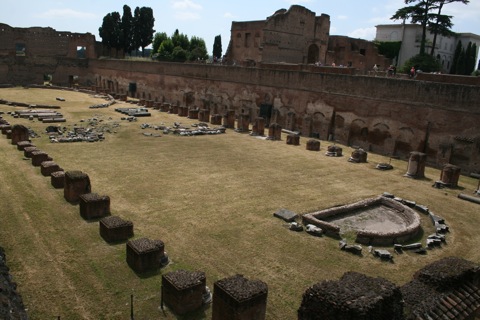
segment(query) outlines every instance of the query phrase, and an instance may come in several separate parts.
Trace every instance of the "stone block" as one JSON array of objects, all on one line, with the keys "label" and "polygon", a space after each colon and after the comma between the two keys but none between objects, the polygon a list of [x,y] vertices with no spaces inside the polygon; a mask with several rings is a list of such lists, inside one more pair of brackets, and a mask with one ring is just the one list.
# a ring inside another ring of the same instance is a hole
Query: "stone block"
[{"label": "stone block", "polygon": [[64,182],[65,180],[65,173],[63,170],[61,171],[52,172],[50,176],[51,178],[51,184],[54,188],[59,189],[63,189],[65,184]]},{"label": "stone block", "polygon": [[117,216],[108,216],[103,218],[99,222],[99,228],[100,236],[107,242],[119,242],[127,240],[134,235],[133,227],[133,223],[130,221],[124,220]]},{"label": "stone block", "polygon": [[177,315],[183,315],[198,309],[203,306],[203,297],[206,287],[206,277],[204,272],[194,271],[177,270],[168,273],[162,276],[162,298],[164,303]]},{"label": "stone block", "polygon": [[161,261],[164,255],[164,243],[160,240],[153,240],[146,238],[141,238],[139,239],[131,240],[127,242],[126,247],[126,256],[127,264],[137,273],[144,273],[144,272],[157,270],[161,265]]},{"label": "stone block", "polygon": [[50,176],[53,172],[60,171],[62,170],[58,164],[57,164],[53,161],[45,161],[40,164],[41,169],[41,174],[44,176]]},{"label": "stone block", "polygon": [[40,151],[41,150],[36,150],[31,153],[32,165],[38,167],[39,165],[40,167],[42,162],[51,160],[46,152]]},{"label": "stone block", "polygon": [[222,320],[226,319],[237,320],[265,320],[268,290],[267,284],[259,280],[249,280],[240,275],[236,275],[231,277],[220,280],[214,283],[214,287],[212,313],[212,320]]},{"label": "stone block", "polygon": [[286,144],[291,145],[299,145],[300,143],[300,136],[296,134],[289,134],[287,135]]},{"label": "stone block", "polygon": [[107,196],[101,196],[95,193],[86,193],[79,196],[79,201],[80,213],[82,217],[86,220],[101,218],[106,216],[110,214],[110,198]]},{"label": "stone block", "polygon": [[75,203],[79,201],[80,195],[92,192],[91,191],[91,187],[90,180],[88,175],[80,171],[67,171],[65,174],[64,197],[68,202]]},{"label": "stone block", "polygon": [[318,140],[313,139],[309,139],[306,144],[306,150],[313,151],[320,151],[320,141]]}]

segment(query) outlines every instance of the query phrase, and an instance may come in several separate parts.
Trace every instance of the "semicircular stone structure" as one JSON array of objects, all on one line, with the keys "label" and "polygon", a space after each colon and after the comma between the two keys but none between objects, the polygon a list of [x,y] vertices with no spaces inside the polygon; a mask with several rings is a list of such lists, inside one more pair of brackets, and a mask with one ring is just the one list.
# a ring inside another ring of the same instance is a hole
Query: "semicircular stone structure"
[{"label": "semicircular stone structure", "polygon": [[405,243],[419,236],[422,231],[420,218],[418,214],[412,209],[395,200],[381,196],[373,198],[365,199],[354,203],[327,209],[303,215],[302,219],[304,224],[313,224],[323,229],[326,235],[337,237],[346,232],[351,231],[356,232],[356,242],[367,245],[392,245],[398,243]]}]

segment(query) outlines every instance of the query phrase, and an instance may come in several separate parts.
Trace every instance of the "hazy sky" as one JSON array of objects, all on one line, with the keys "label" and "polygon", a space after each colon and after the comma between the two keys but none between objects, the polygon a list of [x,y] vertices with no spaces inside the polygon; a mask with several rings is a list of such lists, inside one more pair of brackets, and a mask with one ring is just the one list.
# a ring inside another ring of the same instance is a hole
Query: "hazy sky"
[{"label": "hazy sky", "polygon": [[[284,0],[232,0],[154,0],[132,1],[104,0],[78,0],[74,1],[62,0],[1,0],[0,23],[5,23],[13,27],[29,27],[34,26],[51,27],[59,31],[67,31],[83,33],[90,32],[96,36],[97,41],[102,41],[97,32],[106,14],[117,10],[122,15],[124,3],[131,7],[133,13],[135,8],[144,6],[152,8],[155,19],[155,30],[170,35],[177,29],[189,37],[196,36],[204,39],[209,53],[211,53],[215,36],[221,34],[223,51],[225,54],[230,38],[230,30],[232,21],[264,20],[280,8],[288,9],[292,4],[302,5],[319,15],[323,13],[330,15],[331,25],[331,35],[345,35],[350,37],[371,40],[375,38],[375,25],[397,23],[389,19],[397,10],[405,5],[403,0],[300,0],[296,1]],[[454,32],[470,32],[480,35],[480,0],[471,0],[468,5],[453,3],[445,6],[443,13],[453,16]]]}]

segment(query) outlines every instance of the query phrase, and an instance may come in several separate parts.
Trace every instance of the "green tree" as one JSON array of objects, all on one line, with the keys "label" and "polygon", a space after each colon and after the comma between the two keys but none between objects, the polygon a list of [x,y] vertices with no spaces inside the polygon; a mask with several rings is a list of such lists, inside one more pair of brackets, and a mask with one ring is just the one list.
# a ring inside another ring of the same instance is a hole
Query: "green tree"
[{"label": "green tree", "polygon": [[124,50],[124,52],[130,54],[133,49],[133,43],[132,45],[133,37],[133,29],[132,22],[133,20],[131,8],[127,5],[123,5],[123,14],[121,20],[121,38],[122,46]]},{"label": "green tree", "polygon": [[172,60],[178,62],[185,62],[187,59],[188,55],[188,51],[184,49],[180,46],[175,46],[172,52]]},{"label": "green tree", "polygon": [[213,49],[212,54],[213,52],[213,57],[220,59],[222,56],[222,46],[221,35],[217,35],[214,39]]},{"label": "green tree", "polygon": [[164,32],[159,32],[155,34],[152,44],[152,56],[153,56],[158,53],[161,43],[168,38],[167,34]]},{"label": "green tree", "polygon": [[461,54],[462,50],[462,44],[460,40],[457,43],[456,49],[455,50],[453,59],[450,71],[450,74],[457,74],[457,66],[458,60]]},{"label": "green tree", "polygon": [[[444,5],[448,3],[457,2],[468,3],[470,0],[404,0],[405,4],[414,4],[398,9],[397,12],[390,18],[393,20],[405,20],[410,19],[410,22],[415,24],[418,23],[422,26],[422,33],[420,43],[420,54],[424,54],[426,46],[426,38],[427,28],[432,31],[434,35],[439,33],[446,34],[450,29],[452,25],[451,20],[451,16],[442,15],[441,11]],[[432,11],[437,11],[437,13],[432,13]],[[436,36],[434,40],[436,41]]]},{"label": "green tree", "polygon": [[153,16],[153,10],[148,7],[136,7],[134,12],[133,21],[133,49],[137,50],[138,48],[142,48],[142,56],[144,56],[144,51],[145,47],[152,43],[153,35],[156,32],[153,28],[155,20]]},{"label": "green tree", "polygon": [[158,59],[161,60],[168,61],[172,60],[173,56],[172,58],[173,49],[175,48],[173,43],[171,39],[169,38],[162,41],[158,50]]},{"label": "green tree", "polygon": [[469,43],[466,50],[466,67],[465,74],[467,75],[471,75],[475,68],[476,50],[476,45],[471,42],[469,42]]},{"label": "green tree", "polygon": [[462,48],[461,52],[457,61],[456,68],[456,74],[463,75],[465,74],[466,70],[466,59],[465,50]]},{"label": "green tree", "polygon": [[102,39],[102,42],[109,50],[113,48],[117,50],[122,48],[121,37],[121,31],[120,22],[121,24],[120,14],[117,12],[113,12],[107,14],[103,19],[102,25],[99,29],[99,34]]},{"label": "green tree", "polygon": [[424,53],[425,54],[419,54],[414,56],[405,62],[405,63],[399,71],[403,73],[408,73],[412,66],[417,70],[421,70],[423,72],[437,72],[441,70],[441,66],[437,59],[428,54]]},{"label": "green tree", "polygon": [[191,61],[200,60],[204,60],[208,59],[208,55],[205,42],[203,39],[195,36],[192,36],[190,40],[190,51],[189,60]]},{"label": "green tree", "polygon": [[177,28],[171,38],[173,43],[175,47],[180,47],[185,50],[188,51],[190,46],[190,42],[187,35],[180,33],[178,29]]},{"label": "green tree", "polygon": [[438,33],[443,36],[450,36],[454,34],[451,30],[453,24],[451,21],[452,16],[442,15],[441,13],[444,5],[455,2],[460,2],[464,4],[468,4],[470,0],[437,0],[438,10],[436,14],[430,15],[430,19],[428,29],[434,36],[432,43],[431,54],[433,57]]}]

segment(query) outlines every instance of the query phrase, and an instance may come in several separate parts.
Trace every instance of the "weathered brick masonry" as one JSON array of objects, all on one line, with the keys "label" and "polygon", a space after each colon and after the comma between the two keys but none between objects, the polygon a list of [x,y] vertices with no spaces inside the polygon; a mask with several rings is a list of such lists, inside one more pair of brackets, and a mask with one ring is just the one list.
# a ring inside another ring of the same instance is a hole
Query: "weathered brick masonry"
[{"label": "weathered brick masonry", "polygon": [[[125,60],[97,59],[91,52],[95,45],[93,36],[63,33],[53,38],[51,28],[13,28],[0,24],[0,83],[25,84],[42,83],[44,74],[52,74],[54,84],[70,86],[74,76],[81,86],[94,86],[113,93],[134,95],[139,98],[208,110],[211,115],[218,114],[223,115],[228,110],[233,110],[237,116],[246,114],[252,125],[258,116],[265,117],[265,125],[276,123],[288,130],[299,131],[303,136],[334,140],[347,145],[359,146],[368,151],[407,159],[411,151],[419,151],[427,154],[427,164],[443,167],[446,162],[459,166],[464,173],[478,171],[480,160],[480,104],[480,88],[478,78],[468,77],[451,77],[456,81],[449,82],[446,75],[421,75],[415,80],[355,75],[353,68],[316,67],[311,65],[286,65],[260,63],[255,67],[129,61]],[[72,54],[80,46],[86,46],[86,58],[77,58]],[[17,43],[23,43],[26,55],[17,55],[15,49]],[[53,52],[45,49],[49,44],[63,50]],[[35,33],[48,29],[45,36]],[[37,36],[28,35],[33,31]]]}]

